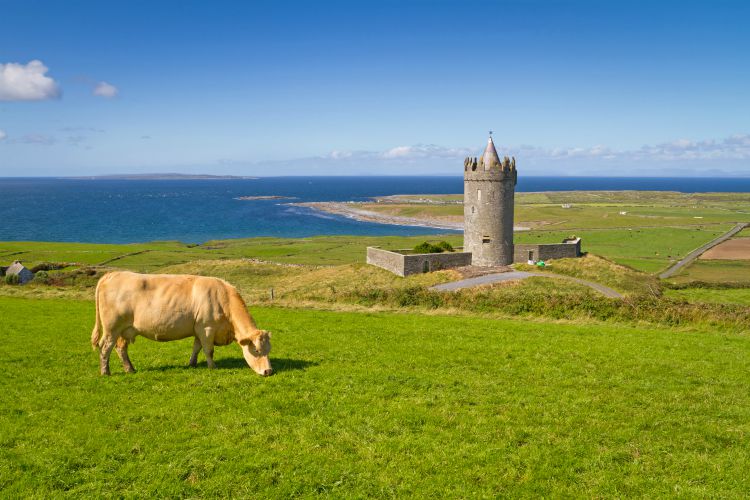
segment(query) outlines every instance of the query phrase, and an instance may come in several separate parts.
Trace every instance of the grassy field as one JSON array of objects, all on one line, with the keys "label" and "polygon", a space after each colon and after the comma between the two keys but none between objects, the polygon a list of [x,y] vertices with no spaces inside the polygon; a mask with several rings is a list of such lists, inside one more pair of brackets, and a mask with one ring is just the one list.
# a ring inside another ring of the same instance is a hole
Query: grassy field
[{"label": "grassy field", "polygon": [[191,342],[156,343],[141,339],[130,349],[138,374],[126,376],[115,362],[111,379],[97,376],[97,360],[88,343],[93,317],[93,302],[0,298],[0,361],[4,374],[0,387],[0,495],[7,498],[72,496],[273,497],[330,495],[337,497],[540,497],[544,496],[627,497],[695,496],[745,497],[750,489],[750,378],[750,337],[717,332],[640,328],[590,322],[578,325],[444,316],[340,313],[272,308],[252,308],[261,327],[274,331],[272,361],[277,374],[263,380],[245,366],[236,345],[216,349],[217,370],[186,368]]},{"label": "grassy field", "polygon": [[[515,193],[515,225],[544,229],[602,229],[665,226],[686,226],[704,224],[723,224],[746,220],[750,214],[750,196],[746,193],[687,193],[648,191],[566,191],[537,193]],[[409,195],[386,199],[387,203],[369,203],[361,205],[364,209],[398,216],[448,218],[459,220],[463,217],[463,206],[454,202],[462,199],[462,195]],[[426,199],[437,203],[423,203]]]},{"label": "grassy field", "polygon": [[678,283],[701,282],[718,284],[725,283],[737,283],[744,284],[750,287],[750,262],[746,261],[708,260],[697,260],[669,280]]},{"label": "grassy field", "polygon": [[732,225],[720,225],[712,226],[697,225],[690,227],[626,228],[627,229],[607,230],[584,229],[573,232],[567,231],[533,231],[516,233],[514,240],[518,243],[545,243],[560,242],[564,238],[574,234],[582,238],[582,249],[587,252],[610,259],[618,263],[646,273],[657,273],[665,269],[694,249],[731,229]]},{"label": "grassy field", "polygon": [[[445,240],[455,246],[462,246],[463,238],[461,234],[408,237],[372,237],[326,236],[296,239],[276,238],[260,238],[214,241],[199,245],[188,245],[177,242],[160,242],[125,245],[106,245],[82,243],[18,242],[0,242],[0,263],[20,259],[29,267],[45,262],[63,262],[87,265],[101,265],[150,272],[168,266],[203,260],[251,258],[289,264],[334,265],[364,262],[366,246],[381,246],[387,248],[410,248],[425,240],[433,242]],[[515,238],[518,243],[553,243],[573,234],[583,237],[583,250],[645,272],[658,272],[702,244],[730,229],[731,225],[698,225],[686,227],[630,228],[614,230],[546,231],[517,232]]]},{"label": "grassy field", "polygon": [[0,262],[10,262],[15,259],[21,259],[28,268],[43,262],[70,262],[91,265],[105,265],[147,272],[166,266],[201,260],[236,259],[240,258],[266,260],[281,263],[319,265],[337,265],[364,261],[366,246],[382,246],[390,248],[410,248],[426,240],[435,242],[446,240],[458,246],[462,244],[462,234],[406,237],[338,236],[321,236],[306,238],[256,238],[210,241],[200,245],[189,245],[178,242],[157,242],[138,244],[110,245],[83,243],[31,242],[0,242]]},{"label": "grassy field", "polygon": [[738,304],[739,305],[750,306],[750,288],[735,288],[721,289],[699,288],[688,288],[686,289],[669,289],[665,291],[666,296],[672,298],[686,300],[690,302],[697,303]]}]

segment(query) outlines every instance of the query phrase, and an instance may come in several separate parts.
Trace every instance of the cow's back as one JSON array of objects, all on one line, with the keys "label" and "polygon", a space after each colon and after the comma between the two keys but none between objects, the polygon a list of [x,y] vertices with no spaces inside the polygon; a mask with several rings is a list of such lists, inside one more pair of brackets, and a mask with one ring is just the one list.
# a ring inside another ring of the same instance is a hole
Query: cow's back
[{"label": "cow's back", "polygon": [[224,332],[227,328],[228,322],[223,313],[226,291],[221,291],[226,287],[224,282],[218,279],[187,275],[149,275],[122,271],[110,273],[102,278],[97,290],[97,298],[100,317],[105,328],[114,330],[127,338],[141,335],[156,340],[176,340],[194,335],[196,324],[206,324]]}]

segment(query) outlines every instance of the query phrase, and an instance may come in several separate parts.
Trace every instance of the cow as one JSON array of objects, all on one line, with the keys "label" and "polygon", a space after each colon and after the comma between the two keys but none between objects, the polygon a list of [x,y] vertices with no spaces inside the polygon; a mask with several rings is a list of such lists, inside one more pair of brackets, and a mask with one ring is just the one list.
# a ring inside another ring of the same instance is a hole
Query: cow
[{"label": "cow", "polygon": [[239,344],[247,364],[259,375],[267,376],[273,373],[268,355],[271,348],[269,332],[258,329],[241,296],[233,286],[221,279],[190,275],[152,275],[121,271],[107,273],[98,282],[95,293],[96,317],[91,339],[92,346],[99,351],[101,375],[110,375],[109,356],[115,347],[126,372],[135,372],[128,355],[128,346],[138,335],[157,341],[170,341],[194,337],[193,349],[189,364],[196,367],[198,354],[202,347],[209,368],[215,368],[213,357],[214,345],[227,345],[235,341]]}]

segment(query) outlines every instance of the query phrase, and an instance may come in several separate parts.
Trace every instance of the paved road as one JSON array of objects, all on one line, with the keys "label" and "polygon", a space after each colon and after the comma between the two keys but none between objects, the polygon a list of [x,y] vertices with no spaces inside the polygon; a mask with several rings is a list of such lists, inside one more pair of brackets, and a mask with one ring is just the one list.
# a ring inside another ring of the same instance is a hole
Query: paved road
[{"label": "paved road", "polygon": [[677,262],[671,267],[659,275],[659,278],[664,279],[672,276],[683,267],[687,265],[711,248],[727,240],[749,225],[747,223],[739,223],[729,231],[708,243],[694,250],[685,257]]},{"label": "paved road", "polygon": [[611,298],[622,298],[621,294],[614,290],[598,283],[557,274],[547,273],[516,271],[491,274],[438,285],[431,287],[432,290],[441,291],[451,291],[505,281],[525,279],[531,277],[540,277],[570,280],[590,287]]}]

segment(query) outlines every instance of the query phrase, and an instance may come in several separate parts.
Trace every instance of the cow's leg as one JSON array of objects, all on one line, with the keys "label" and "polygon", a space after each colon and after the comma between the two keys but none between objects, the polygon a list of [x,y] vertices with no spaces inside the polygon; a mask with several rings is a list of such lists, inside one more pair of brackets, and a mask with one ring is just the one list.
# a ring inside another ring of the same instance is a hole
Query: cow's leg
[{"label": "cow's leg", "polygon": [[194,367],[198,366],[197,365],[197,361],[198,355],[201,349],[201,342],[197,336],[194,338],[194,342],[192,354],[189,362],[189,366]]},{"label": "cow's leg", "polygon": [[129,342],[124,338],[120,336],[117,340],[115,348],[122,362],[124,369],[126,373],[135,373],[135,369],[128,355],[128,348]]},{"label": "cow's leg", "polygon": [[116,341],[116,337],[112,335],[108,332],[106,332],[101,342],[99,351],[100,357],[100,371],[101,375],[110,375],[109,360],[110,355],[112,350],[115,345]]},{"label": "cow's leg", "polygon": [[210,327],[196,327],[196,336],[199,340],[207,360],[207,364],[209,368],[216,368],[213,360],[214,342],[214,330]]}]

